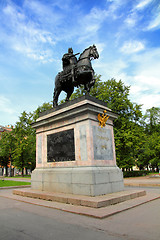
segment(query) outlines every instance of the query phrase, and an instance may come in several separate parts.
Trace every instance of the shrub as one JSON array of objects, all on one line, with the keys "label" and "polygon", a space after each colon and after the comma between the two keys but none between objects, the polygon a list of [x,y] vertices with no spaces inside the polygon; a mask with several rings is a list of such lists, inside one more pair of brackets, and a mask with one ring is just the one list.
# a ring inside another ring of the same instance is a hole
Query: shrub
[{"label": "shrub", "polygon": [[137,171],[124,171],[123,174],[124,178],[129,177],[134,177],[145,176],[149,174],[150,173],[152,172],[145,170],[139,170]]}]

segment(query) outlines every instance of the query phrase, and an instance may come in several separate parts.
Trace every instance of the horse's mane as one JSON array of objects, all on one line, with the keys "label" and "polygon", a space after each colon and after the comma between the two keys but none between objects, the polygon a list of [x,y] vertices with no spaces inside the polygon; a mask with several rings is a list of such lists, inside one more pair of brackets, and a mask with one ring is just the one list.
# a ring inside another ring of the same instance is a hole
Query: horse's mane
[{"label": "horse's mane", "polygon": [[90,46],[84,50],[80,55],[78,61],[82,58],[81,57],[85,52],[86,51],[92,46]]}]

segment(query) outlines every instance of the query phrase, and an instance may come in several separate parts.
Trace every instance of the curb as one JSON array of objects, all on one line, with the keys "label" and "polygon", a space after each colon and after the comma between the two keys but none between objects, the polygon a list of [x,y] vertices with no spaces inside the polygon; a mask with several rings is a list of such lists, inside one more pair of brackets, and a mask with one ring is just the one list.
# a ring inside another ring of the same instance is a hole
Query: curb
[{"label": "curb", "polygon": [[124,187],[125,186],[133,187],[131,186],[136,187],[160,187],[160,184],[153,184],[155,183],[151,184],[149,184],[145,183],[147,184],[143,183],[124,183]]},{"label": "curb", "polygon": [[23,185],[19,186],[12,186],[4,187],[0,187],[0,190],[10,189],[19,188],[30,188],[32,186],[30,185]]}]

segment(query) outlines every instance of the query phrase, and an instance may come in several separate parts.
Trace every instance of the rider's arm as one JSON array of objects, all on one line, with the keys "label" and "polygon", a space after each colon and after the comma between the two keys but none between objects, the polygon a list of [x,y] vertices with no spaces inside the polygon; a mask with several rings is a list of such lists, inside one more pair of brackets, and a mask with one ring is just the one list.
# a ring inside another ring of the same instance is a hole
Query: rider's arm
[{"label": "rider's arm", "polygon": [[70,57],[72,57],[68,54],[64,54],[62,60],[62,61],[65,60],[69,60]]}]

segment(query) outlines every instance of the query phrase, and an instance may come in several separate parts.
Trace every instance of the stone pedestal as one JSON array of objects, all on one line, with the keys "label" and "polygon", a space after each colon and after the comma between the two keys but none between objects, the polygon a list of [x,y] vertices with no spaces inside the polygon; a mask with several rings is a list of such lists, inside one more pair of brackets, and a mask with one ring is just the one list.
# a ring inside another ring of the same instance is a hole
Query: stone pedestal
[{"label": "stone pedestal", "polygon": [[[116,162],[113,127],[113,120],[117,118],[117,115],[107,108],[105,103],[89,96],[83,96],[61,105],[54,109],[52,109],[41,114],[41,115],[33,125],[36,130],[36,169],[33,171],[31,181],[31,188],[36,190],[67,193],[92,196],[96,196],[114,192],[122,191],[124,188],[122,171],[117,167]],[[104,110],[107,110],[107,114],[109,118],[105,127],[101,129],[97,117],[99,113],[103,113]]]}]

